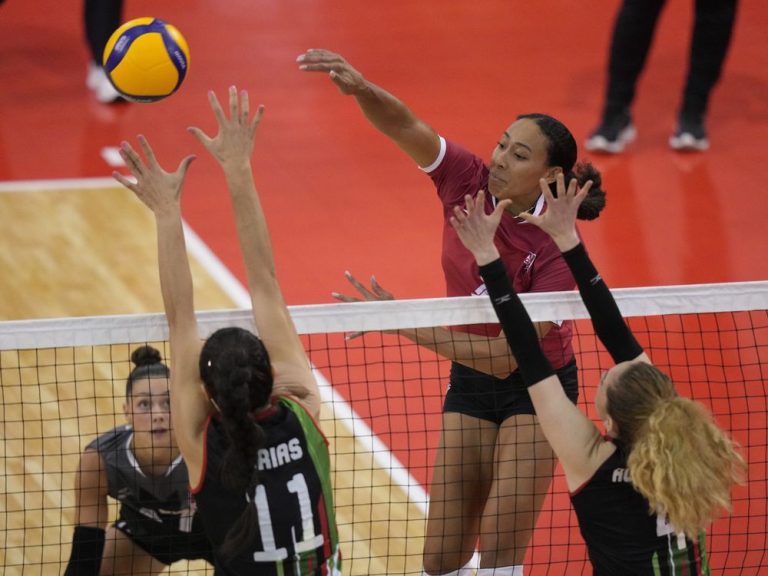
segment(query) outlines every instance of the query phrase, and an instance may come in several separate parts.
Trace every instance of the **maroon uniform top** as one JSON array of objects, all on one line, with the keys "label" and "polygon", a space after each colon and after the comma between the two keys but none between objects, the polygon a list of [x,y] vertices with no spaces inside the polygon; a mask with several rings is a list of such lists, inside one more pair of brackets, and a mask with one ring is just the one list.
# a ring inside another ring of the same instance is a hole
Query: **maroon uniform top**
[{"label": "maroon uniform top", "polygon": [[[442,261],[448,296],[484,295],[486,291],[473,256],[463,245],[449,222],[455,205],[464,206],[464,196],[468,194],[474,197],[480,189],[487,190],[489,171],[483,160],[456,144],[441,138],[441,150],[436,162],[422,169],[432,178],[443,206],[444,225],[443,230]],[[531,292],[569,291],[574,289],[575,282],[559,250],[548,234],[540,229],[508,214],[504,214],[496,234],[495,242],[517,293]],[[572,330],[571,320],[560,323],[555,323],[541,342],[543,350],[556,370],[572,359],[573,352],[571,344]],[[498,336],[501,328],[498,324],[466,326],[462,329],[479,335]],[[497,200],[487,193],[487,212],[491,212]],[[540,213],[544,207],[543,195],[534,208],[534,214]]]}]

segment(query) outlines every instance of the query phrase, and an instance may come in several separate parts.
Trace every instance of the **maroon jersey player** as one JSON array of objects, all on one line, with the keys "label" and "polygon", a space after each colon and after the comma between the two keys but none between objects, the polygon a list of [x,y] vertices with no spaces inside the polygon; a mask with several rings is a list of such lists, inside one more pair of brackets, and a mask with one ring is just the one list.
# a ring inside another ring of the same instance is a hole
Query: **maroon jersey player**
[{"label": "maroon jersey player", "polygon": [[[498,326],[469,331],[448,331],[439,329],[402,330],[400,334],[452,360],[450,385],[444,405],[441,438],[433,471],[423,560],[425,575],[475,573],[468,566],[477,545],[481,556],[479,575],[520,576],[527,546],[553,475],[556,460],[539,427],[531,401],[524,387],[517,385],[520,378],[516,363]],[[544,210],[538,179],[544,178],[554,186],[556,174],[596,183],[582,209],[581,218],[596,218],[605,203],[598,172],[589,165],[576,164],[577,148],[572,135],[560,121],[543,114],[522,115],[503,130],[488,163],[446,141],[395,97],[366,79],[340,56],[325,50],[312,49],[297,58],[301,70],[326,72],[342,93],[354,96],[364,115],[435,180],[447,220],[466,194],[474,195],[484,187],[496,201],[510,200],[496,243],[519,288],[526,291],[569,290],[575,285],[550,238],[515,219],[519,212]],[[451,229],[444,228],[443,263],[449,295],[467,295],[483,291],[477,269]],[[575,362],[570,348],[570,325],[547,322],[536,327],[569,397],[575,402],[578,393]],[[369,289],[350,276],[351,283],[368,299],[385,299],[393,297],[374,281]],[[339,295],[346,302],[355,298]]]}]

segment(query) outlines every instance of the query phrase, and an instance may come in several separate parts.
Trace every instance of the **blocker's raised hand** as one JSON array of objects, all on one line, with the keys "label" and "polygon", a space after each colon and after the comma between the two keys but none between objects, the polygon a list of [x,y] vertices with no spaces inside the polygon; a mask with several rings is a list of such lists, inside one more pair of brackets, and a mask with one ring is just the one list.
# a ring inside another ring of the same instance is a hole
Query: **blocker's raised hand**
[{"label": "blocker's raised hand", "polygon": [[454,206],[454,214],[450,217],[450,222],[463,244],[473,255],[479,265],[487,264],[499,258],[499,253],[494,243],[494,237],[502,216],[511,201],[507,200],[500,201],[491,214],[485,214],[485,192],[481,189],[473,199],[470,195],[465,195],[465,204],[463,208],[459,206]]},{"label": "blocker's raised hand", "polygon": [[181,161],[176,171],[171,173],[166,171],[160,166],[150,145],[144,136],[138,135],[138,141],[144,153],[145,161],[128,142],[122,142],[120,150],[120,154],[129,170],[135,178],[136,182],[130,180],[118,172],[113,172],[113,177],[119,182],[132,191],[146,205],[156,214],[166,210],[173,210],[178,209],[182,189],[188,168],[195,156],[189,155]]},{"label": "blocker's raised hand", "polygon": [[218,124],[218,134],[214,137],[208,136],[203,130],[197,127],[190,127],[189,130],[217,160],[222,165],[234,162],[249,161],[253,151],[256,132],[264,112],[264,105],[259,105],[255,114],[250,119],[250,106],[248,94],[245,90],[239,92],[235,86],[231,86],[228,91],[229,101],[229,117],[224,111],[214,91],[209,91],[208,98]]},{"label": "blocker's raised hand", "polygon": [[546,210],[540,215],[533,215],[526,212],[518,216],[529,223],[537,226],[549,234],[562,251],[566,251],[578,245],[580,241],[576,228],[577,213],[579,206],[587,196],[592,184],[591,180],[586,182],[583,187],[579,188],[576,179],[571,179],[566,189],[563,173],[556,176],[557,198],[554,197],[546,180],[540,180],[540,187],[546,201]]}]

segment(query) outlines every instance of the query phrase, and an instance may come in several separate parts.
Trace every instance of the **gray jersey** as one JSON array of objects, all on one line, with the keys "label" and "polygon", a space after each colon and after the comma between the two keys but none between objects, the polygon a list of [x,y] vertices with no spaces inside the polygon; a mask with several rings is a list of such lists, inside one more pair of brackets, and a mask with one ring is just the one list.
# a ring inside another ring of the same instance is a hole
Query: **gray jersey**
[{"label": "gray jersey", "polygon": [[159,560],[168,564],[178,559],[209,558],[209,547],[190,492],[187,469],[181,457],[177,457],[163,474],[157,476],[144,474],[131,448],[133,432],[130,426],[125,425],[113,429],[92,441],[87,448],[98,452],[105,466],[108,482],[108,495],[120,502],[119,518],[115,525]]}]

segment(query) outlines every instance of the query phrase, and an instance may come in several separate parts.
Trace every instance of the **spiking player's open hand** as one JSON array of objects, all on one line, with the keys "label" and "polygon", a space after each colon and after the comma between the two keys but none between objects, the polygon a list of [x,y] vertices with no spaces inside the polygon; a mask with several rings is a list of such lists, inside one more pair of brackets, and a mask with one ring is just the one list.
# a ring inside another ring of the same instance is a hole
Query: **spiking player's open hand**
[{"label": "spiking player's open hand", "polygon": [[365,88],[366,83],[361,73],[355,69],[340,55],[324,49],[310,49],[297,58],[300,70],[314,72],[326,72],[342,93],[347,94],[355,94]]}]

